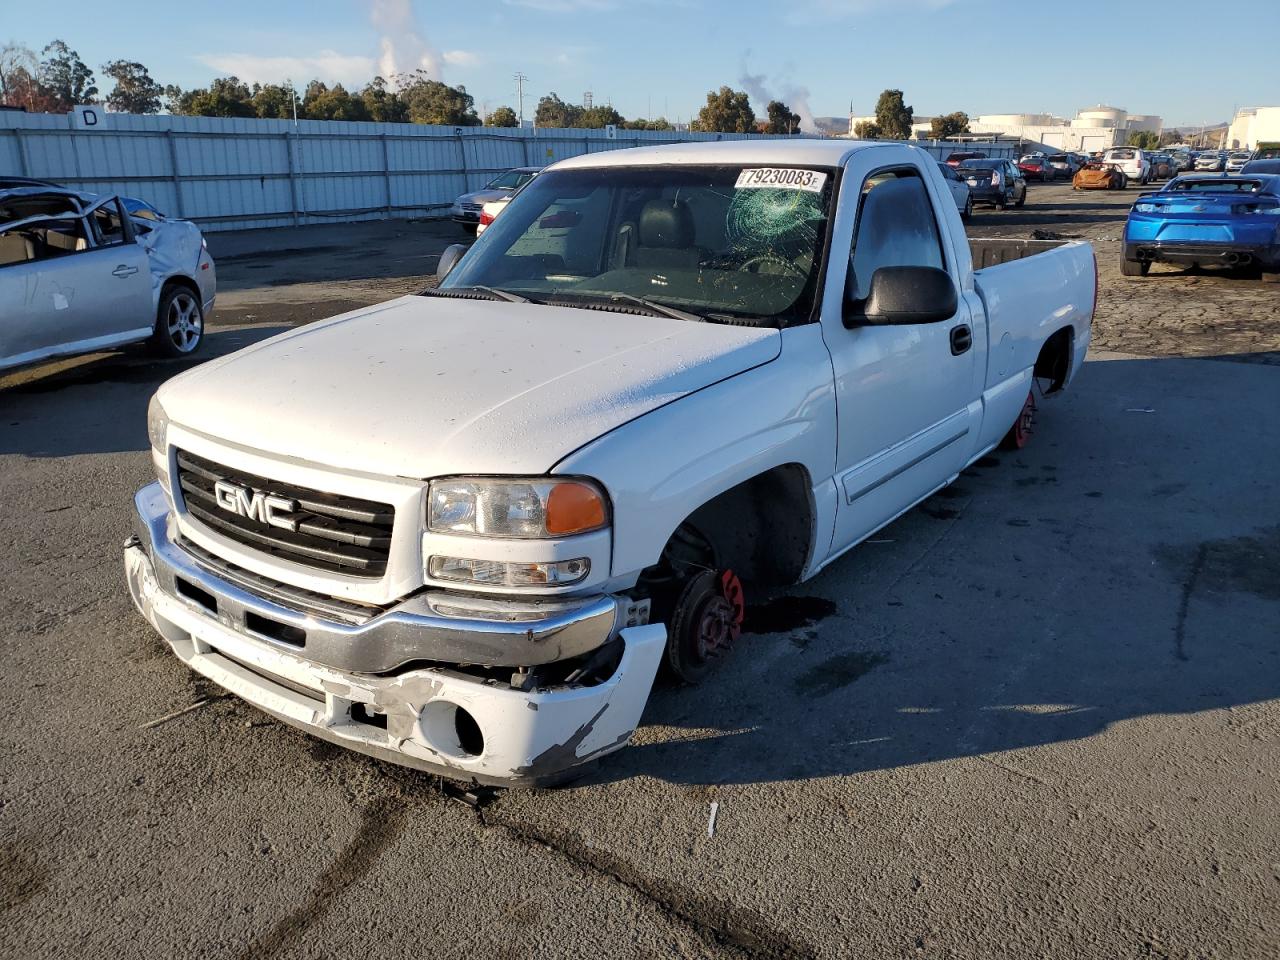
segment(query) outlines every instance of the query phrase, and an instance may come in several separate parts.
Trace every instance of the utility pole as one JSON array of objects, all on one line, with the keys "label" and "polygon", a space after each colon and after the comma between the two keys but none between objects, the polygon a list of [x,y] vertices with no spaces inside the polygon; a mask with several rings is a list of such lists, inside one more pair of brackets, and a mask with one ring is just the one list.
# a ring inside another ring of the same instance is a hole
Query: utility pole
[{"label": "utility pole", "polygon": [[518,113],[520,127],[523,128],[523,85],[529,78],[521,72],[517,72],[513,77],[517,85]]}]

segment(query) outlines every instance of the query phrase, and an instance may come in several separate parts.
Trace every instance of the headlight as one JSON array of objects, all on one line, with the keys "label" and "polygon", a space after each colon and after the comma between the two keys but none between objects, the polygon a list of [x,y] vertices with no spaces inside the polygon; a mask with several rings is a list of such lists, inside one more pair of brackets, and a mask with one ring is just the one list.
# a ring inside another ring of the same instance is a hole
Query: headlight
[{"label": "headlight", "polygon": [[157,395],[153,395],[148,405],[147,418],[147,429],[149,441],[153,450],[163,452],[166,448],[166,437],[169,420],[163,408],[159,402]]},{"label": "headlight", "polygon": [[1156,206],[1151,203],[1139,202],[1134,205],[1134,209],[1136,212],[1147,213],[1151,213],[1156,211]]},{"label": "headlight", "polygon": [[432,533],[510,539],[538,539],[559,538],[601,529],[609,523],[605,495],[595,484],[582,480],[563,480],[547,478],[453,478],[433,481],[428,492],[427,527]]}]

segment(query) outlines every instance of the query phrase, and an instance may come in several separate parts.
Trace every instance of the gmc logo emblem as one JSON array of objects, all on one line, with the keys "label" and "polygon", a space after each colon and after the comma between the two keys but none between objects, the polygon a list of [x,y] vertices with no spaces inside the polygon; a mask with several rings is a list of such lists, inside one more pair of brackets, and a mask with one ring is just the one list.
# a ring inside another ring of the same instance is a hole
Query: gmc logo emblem
[{"label": "gmc logo emblem", "polygon": [[298,506],[296,501],[277,495],[243,486],[219,479],[214,486],[216,502],[220,508],[234,514],[292,532],[297,532],[298,520],[288,515],[297,510]]}]

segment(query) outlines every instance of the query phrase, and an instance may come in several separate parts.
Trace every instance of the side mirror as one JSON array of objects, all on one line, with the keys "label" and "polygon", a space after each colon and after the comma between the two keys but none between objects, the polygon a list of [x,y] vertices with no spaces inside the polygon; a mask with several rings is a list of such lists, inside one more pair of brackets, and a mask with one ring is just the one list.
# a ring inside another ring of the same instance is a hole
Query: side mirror
[{"label": "side mirror", "polygon": [[865,325],[903,325],[940,322],[952,318],[958,310],[958,299],[954,283],[948,273],[935,267],[913,266],[880,267],[873,275],[866,300],[845,302],[844,325],[850,328]]},{"label": "side mirror", "polygon": [[446,248],[441,255],[437,265],[436,276],[438,280],[443,280],[467,251],[468,247],[463,244],[453,244]]}]

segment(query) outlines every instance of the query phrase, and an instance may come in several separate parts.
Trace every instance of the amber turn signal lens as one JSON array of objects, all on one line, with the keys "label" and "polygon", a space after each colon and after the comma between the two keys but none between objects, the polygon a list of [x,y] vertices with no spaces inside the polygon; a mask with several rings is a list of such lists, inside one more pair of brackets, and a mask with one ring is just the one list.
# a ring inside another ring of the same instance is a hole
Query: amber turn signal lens
[{"label": "amber turn signal lens", "polygon": [[545,508],[545,526],[548,534],[554,536],[565,536],[597,529],[606,525],[606,509],[602,495],[594,488],[584,483],[568,481],[555,484],[550,491]]}]

